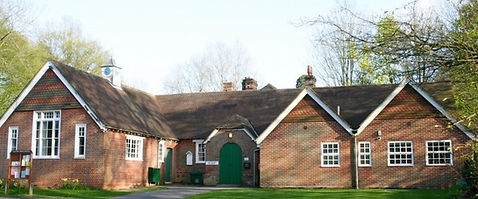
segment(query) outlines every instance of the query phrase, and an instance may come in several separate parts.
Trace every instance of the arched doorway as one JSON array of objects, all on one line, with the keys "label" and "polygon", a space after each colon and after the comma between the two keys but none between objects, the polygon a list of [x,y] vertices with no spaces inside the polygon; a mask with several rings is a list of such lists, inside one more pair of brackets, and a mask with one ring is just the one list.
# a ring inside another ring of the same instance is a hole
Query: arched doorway
[{"label": "arched doorway", "polygon": [[221,149],[220,154],[220,160],[219,164],[220,168],[220,179],[219,184],[242,184],[242,153],[241,149],[237,144],[231,143],[225,143]]}]

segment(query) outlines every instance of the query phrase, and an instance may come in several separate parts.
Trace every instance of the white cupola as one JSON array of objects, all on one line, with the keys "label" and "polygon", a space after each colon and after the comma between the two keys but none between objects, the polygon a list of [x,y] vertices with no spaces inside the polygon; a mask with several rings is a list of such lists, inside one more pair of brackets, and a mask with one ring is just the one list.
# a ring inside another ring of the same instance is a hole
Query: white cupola
[{"label": "white cupola", "polygon": [[121,67],[117,66],[115,63],[114,59],[111,57],[109,61],[105,64],[101,66],[102,71],[102,75],[104,78],[109,80],[112,85],[116,87],[121,88]]}]

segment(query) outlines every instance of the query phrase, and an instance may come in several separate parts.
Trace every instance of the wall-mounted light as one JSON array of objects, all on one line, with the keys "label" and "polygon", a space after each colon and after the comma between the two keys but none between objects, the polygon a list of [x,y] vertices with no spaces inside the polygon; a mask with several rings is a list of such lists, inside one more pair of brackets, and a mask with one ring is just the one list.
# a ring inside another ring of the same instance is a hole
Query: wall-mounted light
[{"label": "wall-mounted light", "polygon": [[229,132],[228,137],[230,139],[234,138],[233,137],[233,136],[232,132]]},{"label": "wall-mounted light", "polygon": [[381,136],[382,134],[381,130],[378,130],[377,133],[377,140],[381,140]]}]

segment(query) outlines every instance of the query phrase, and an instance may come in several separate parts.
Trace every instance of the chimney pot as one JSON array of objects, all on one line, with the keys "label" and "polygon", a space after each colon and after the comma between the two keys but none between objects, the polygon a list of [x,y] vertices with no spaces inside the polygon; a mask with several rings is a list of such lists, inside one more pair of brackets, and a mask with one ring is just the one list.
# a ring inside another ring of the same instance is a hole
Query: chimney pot
[{"label": "chimney pot", "polygon": [[257,90],[258,85],[256,80],[253,80],[255,79],[249,77],[245,77],[242,82],[242,90]]},{"label": "chimney pot", "polygon": [[226,92],[233,91],[235,90],[235,86],[234,86],[233,82],[224,82],[223,85],[223,91]]}]

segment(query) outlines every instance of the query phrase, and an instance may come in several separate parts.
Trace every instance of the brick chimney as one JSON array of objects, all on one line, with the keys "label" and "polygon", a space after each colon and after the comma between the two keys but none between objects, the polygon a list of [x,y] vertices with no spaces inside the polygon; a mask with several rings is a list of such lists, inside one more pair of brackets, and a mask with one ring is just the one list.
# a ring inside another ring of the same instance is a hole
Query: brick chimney
[{"label": "brick chimney", "polygon": [[296,88],[314,87],[315,87],[316,79],[314,75],[312,73],[312,68],[309,64],[309,66],[307,66],[307,75],[303,75],[298,78],[296,82]]},{"label": "brick chimney", "polygon": [[235,86],[234,86],[233,82],[224,82],[223,85],[223,91],[226,92],[233,91],[235,90]]},{"label": "brick chimney", "polygon": [[242,84],[242,90],[257,90],[258,85],[256,80],[252,79],[254,78],[247,77],[243,79]]}]

